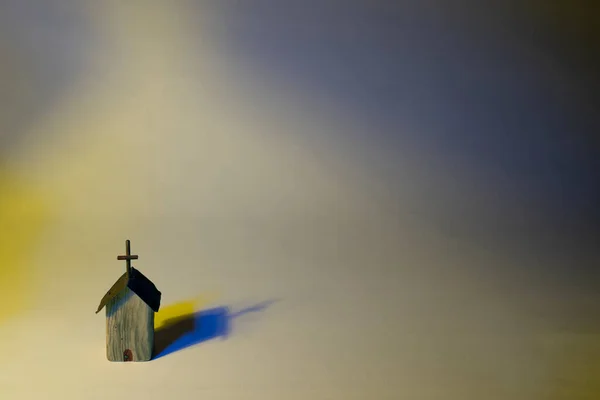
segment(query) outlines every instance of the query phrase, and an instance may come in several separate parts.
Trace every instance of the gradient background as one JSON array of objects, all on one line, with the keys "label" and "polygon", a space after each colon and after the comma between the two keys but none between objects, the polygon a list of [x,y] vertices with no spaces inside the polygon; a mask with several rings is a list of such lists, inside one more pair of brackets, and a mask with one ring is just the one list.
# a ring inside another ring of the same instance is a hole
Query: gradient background
[{"label": "gradient background", "polygon": [[[5,399],[285,399],[594,399],[600,398],[599,180],[600,27],[598,3],[591,1],[383,1],[283,0],[126,2],[5,0],[0,8],[0,398]],[[116,260],[128,238],[140,258],[136,264],[164,293],[157,323],[191,310],[227,309],[232,315],[229,335],[174,352],[149,363],[116,364],[105,361],[105,316],[93,314],[101,298],[126,267]]]}]

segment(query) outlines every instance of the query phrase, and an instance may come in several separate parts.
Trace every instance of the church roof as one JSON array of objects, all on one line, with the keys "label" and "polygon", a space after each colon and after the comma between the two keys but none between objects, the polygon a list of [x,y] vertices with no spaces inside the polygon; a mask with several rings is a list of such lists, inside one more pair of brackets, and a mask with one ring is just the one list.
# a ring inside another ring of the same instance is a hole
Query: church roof
[{"label": "church roof", "polygon": [[154,312],[158,312],[160,307],[161,293],[151,281],[138,270],[132,267],[131,266],[130,272],[122,275],[109,290],[102,299],[96,313],[100,312],[108,303],[126,288],[128,288],[150,307]]}]

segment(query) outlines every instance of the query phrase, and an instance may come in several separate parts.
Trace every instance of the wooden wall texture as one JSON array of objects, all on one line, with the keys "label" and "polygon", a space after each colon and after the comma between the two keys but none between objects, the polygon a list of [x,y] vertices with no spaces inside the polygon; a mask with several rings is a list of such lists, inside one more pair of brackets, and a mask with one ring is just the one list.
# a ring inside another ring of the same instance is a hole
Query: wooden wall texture
[{"label": "wooden wall texture", "polygon": [[[106,306],[107,336],[107,357],[109,361],[150,361],[154,345],[154,311],[134,293],[129,288],[125,288],[122,292],[110,301]],[[124,357],[126,350],[131,350],[131,360]]]}]

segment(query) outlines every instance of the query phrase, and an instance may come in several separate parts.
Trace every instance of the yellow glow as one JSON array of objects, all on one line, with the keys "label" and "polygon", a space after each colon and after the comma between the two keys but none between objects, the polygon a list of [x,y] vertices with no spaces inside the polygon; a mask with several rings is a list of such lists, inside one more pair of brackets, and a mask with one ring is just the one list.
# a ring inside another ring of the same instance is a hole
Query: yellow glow
[{"label": "yellow glow", "polygon": [[41,195],[33,191],[15,177],[5,172],[0,172],[0,304],[0,322],[16,314],[26,307],[32,292],[32,271],[28,264],[29,257],[32,250],[32,243],[41,230],[48,213],[48,207]]},{"label": "yellow glow", "polygon": [[167,321],[174,320],[193,313],[204,307],[204,306],[210,302],[209,297],[213,298],[214,296],[201,295],[195,298],[188,300],[178,302],[170,305],[164,306],[155,314],[155,328],[159,328],[165,325]]}]

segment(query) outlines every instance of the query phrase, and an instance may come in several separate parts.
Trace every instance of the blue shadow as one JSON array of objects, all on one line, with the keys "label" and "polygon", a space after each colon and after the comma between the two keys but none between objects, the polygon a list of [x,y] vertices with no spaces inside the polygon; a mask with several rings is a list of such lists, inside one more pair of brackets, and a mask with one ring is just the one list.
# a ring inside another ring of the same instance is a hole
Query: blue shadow
[{"label": "blue shadow", "polygon": [[225,306],[204,310],[166,321],[163,327],[156,330],[155,335],[155,346],[153,359],[157,359],[167,355],[201,343],[209,340],[218,338],[225,339],[229,336],[230,330],[230,323],[232,319],[247,313],[262,311],[275,301],[267,301],[231,314],[229,308]]}]

